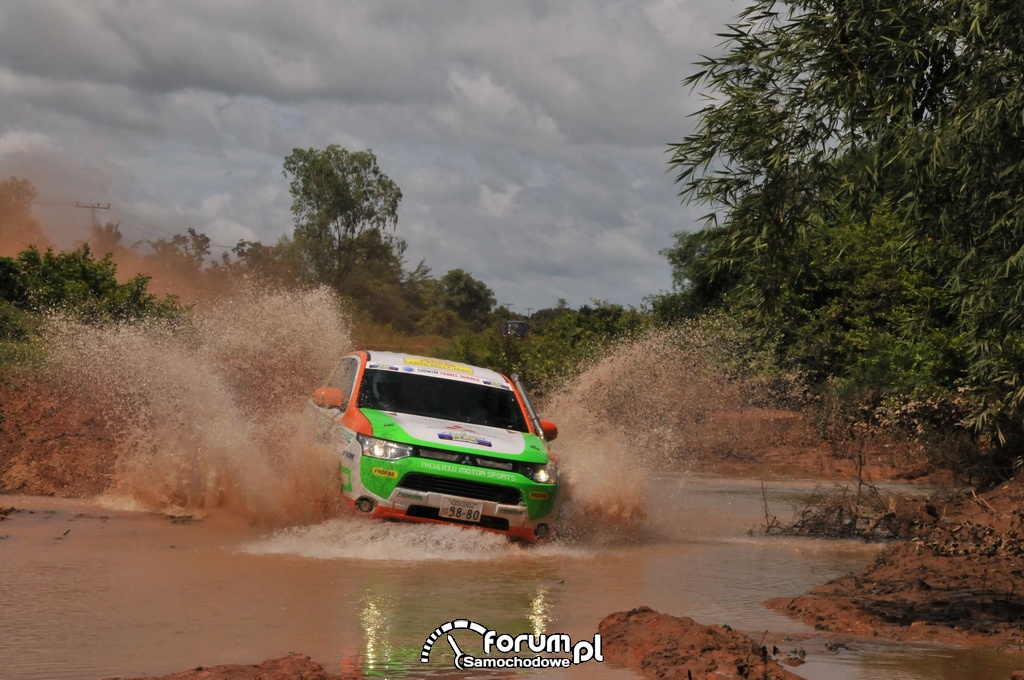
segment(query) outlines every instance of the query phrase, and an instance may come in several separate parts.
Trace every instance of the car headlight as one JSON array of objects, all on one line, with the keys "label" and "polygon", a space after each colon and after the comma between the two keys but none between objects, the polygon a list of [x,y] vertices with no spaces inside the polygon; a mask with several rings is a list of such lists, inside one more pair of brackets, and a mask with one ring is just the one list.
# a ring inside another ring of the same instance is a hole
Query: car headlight
[{"label": "car headlight", "polygon": [[542,466],[538,466],[533,472],[531,476],[534,481],[543,484],[553,484],[557,483],[557,470],[554,464],[549,463],[549,464]]},{"label": "car headlight", "polygon": [[411,456],[414,454],[414,447],[364,435],[357,435],[362,447],[363,455],[386,460],[394,460]]}]

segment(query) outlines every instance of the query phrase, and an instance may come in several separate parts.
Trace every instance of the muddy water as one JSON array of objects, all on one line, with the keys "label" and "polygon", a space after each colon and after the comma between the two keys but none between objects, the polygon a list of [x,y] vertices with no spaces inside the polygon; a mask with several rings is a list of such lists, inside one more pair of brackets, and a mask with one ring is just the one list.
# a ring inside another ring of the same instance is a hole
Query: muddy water
[{"label": "muddy water", "polygon": [[[444,622],[465,617],[500,632],[567,632],[574,641],[591,639],[604,615],[642,605],[707,623],[726,623],[757,638],[766,630],[790,635],[792,647],[806,649],[808,663],[793,670],[805,678],[973,679],[1007,677],[1015,659],[997,654],[942,648],[846,641],[838,653],[829,651],[807,626],[767,611],[759,603],[769,596],[793,595],[871,561],[878,548],[862,544],[767,538],[747,533],[762,521],[761,488],[756,482],[695,478],[679,473],[654,474],[648,520],[628,532],[593,533],[583,540],[523,549],[494,536],[454,528],[397,524],[345,517],[284,529],[262,529],[219,510],[192,519],[114,507],[114,503],[67,501],[46,498],[0,497],[0,505],[23,509],[0,525],[0,678],[93,678],[164,673],[221,663],[253,663],[294,652],[307,654],[333,672],[362,669],[371,678],[453,677],[451,648],[440,639],[427,665],[418,660],[426,637]],[[630,677],[634,674],[609,662],[588,662],[570,670],[529,673],[545,677]],[[480,637],[465,630],[461,645],[479,650]],[[792,493],[793,487],[775,483],[772,498]]]}]

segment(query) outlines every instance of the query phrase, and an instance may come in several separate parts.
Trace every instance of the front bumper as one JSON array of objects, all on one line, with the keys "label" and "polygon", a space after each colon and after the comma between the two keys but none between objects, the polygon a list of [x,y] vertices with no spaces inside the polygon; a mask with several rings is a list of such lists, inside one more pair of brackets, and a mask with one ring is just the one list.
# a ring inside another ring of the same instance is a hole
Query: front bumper
[{"label": "front bumper", "polygon": [[[433,492],[426,492],[397,486],[386,500],[369,494],[360,500],[372,500],[372,506],[354,501],[355,507],[375,518],[392,519],[415,522],[445,524],[453,524],[501,534],[519,540],[530,542],[541,540],[549,536],[551,527],[547,517],[534,521],[530,520],[527,508],[523,505],[512,505]],[[482,515],[478,522],[464,521],[440,517],[439,512],[444,496],[481,504]]]}]

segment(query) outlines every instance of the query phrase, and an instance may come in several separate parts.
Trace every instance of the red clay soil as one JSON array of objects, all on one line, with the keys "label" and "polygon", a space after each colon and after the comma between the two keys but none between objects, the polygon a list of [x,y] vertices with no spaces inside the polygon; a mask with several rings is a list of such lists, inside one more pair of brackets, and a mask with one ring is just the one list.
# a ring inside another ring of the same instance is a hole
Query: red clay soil
[{"label": "red clay soil", "polygon": [[41,382],[0,382],[0,494],[11,494],[86,498],[96,496],[111,486],[116,458],[114,434],[108,427],[95,403],[64,390],[56,384]]},{"label": "red clay soil", "polygon": [[981,496],[968,492],[946,500],[904,502],[897,510],[909,540],[886,548],[865,571],[836,579],[796,598],[775,598],[764,602],[769,608],[801,619],[820,630],[871,638],[910,641],[930,641],[958,645],[991,647],[1016,652],[1024,647],[1024,484],[1015,479]]},{"label": "red clay soil", "polygon": [[601,635],[605,658],[634,669],[649,677],[671,680],[722,680],[752,678],[768,680],[798,680],[797,676],[783,668],[773,657],[773,650],[726,626],[717,625],[705,626],[687,617],[678,617],[662,614],[644,606],[630,611],[611,614],[599,624],[598,631]]}]

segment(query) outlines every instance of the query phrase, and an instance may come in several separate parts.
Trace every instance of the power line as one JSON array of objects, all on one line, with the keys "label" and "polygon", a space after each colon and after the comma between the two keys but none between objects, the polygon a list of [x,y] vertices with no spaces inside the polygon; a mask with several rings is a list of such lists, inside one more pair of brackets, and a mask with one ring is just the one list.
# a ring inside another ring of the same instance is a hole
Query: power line
[{"label": "power line", "polygon": [[97,210],[110,210],[111,208],[109,203],[102,205],[98,203],[90,204],[83,204],[76,201],[75,206],[77,208],[84,208],[90,210],[90,227],[95,226],[99,226],[95,216]]},{"label": "power line", "polygon": [[[33,203],[40,205],[91,209],[91,225],[96,225],[95,210],[109,210],[123,219],[128,221],[128,225],[144,233],[157,237],[166,236],[173,237],[181,233],[160,226],[126,211],[110,203],[101,204],[97,203],[89,204],[78,202],[33,199]],[[235,247],[211,242],[208,246],[217,248],[230,249]]]}]

